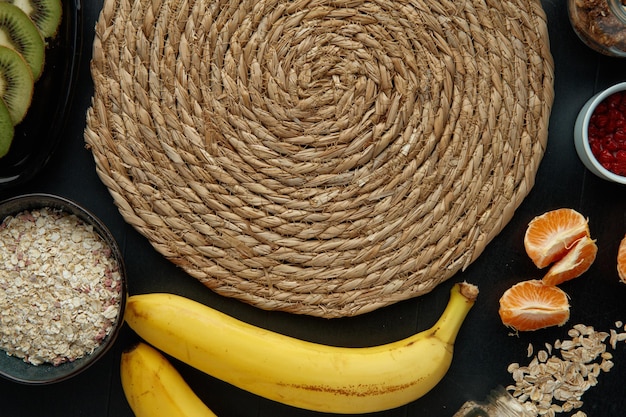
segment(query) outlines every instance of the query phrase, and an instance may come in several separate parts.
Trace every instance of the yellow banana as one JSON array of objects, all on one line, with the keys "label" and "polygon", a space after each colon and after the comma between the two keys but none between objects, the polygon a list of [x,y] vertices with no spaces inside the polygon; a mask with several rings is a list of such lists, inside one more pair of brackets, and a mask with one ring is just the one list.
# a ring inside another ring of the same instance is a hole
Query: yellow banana
[{"label": "yellow banana", "polygon": [[123,353],[121,361],[121,379],[123,390],[128,402],[136,417],[217,417],[196,395],[186,383],[178,372],[160,352],[144,343],[139,343]]},{"label": "yellow banana", "polygon": [[452,361],[453,345],[460,327],[476,298],[479,290],[472,284],[460,283],[453,286],[449,302],[439,320],[429,329],[401,340],[379,346],[351,348],[328,346],[301,340],[262,329],[235,319],[202,304],[177,295],[156,293],[130,296],[128,300],[125,315],[126,321],[136,333],[155,347],[184,362],[206,373],[252,393],[292,406],[321,412],[340,413],[366,413],[395,408],[418,399],[436,386],[446,373]]}]

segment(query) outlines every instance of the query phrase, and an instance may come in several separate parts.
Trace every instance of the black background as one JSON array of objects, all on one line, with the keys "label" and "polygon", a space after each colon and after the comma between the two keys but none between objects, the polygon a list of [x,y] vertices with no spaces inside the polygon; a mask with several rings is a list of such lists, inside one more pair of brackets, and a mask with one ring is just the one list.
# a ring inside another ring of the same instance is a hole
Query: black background
[{"label": "black background", "polygon": [[[0,193],[2,198],[29,192],[46,192],[58,194],[81,203],[104,221],[118,240],[124,252],[131,294],[158,291],[169,291],[194,298],[247,322],[293,336],[322,343],[346,346],[365,346],[393,341],[431,326],[444,308],[452,283],[464,280],[477,284],[482,292],[458,336],[453,364],[443,381],[424,397],[407,406],[373,415],[380,416],[451,416],[467,399],[482,399],[494,386],[513,383],[507,367],[510,362],[527,363],[527,345],[533,343],[536,350],[548,342],[567,337],[567,331],[574,323],[583,323],[605,331],[613,328],[616,320],[626,321],[626,285],[619,282],[615,267],[618,244],[626,232],[626,187],[598,179],[585,169],[575,153],[572,128],[579,109],[594,93],[617,82],[626,81],[626,60],[606,57],[594,52],[581,43],[570,28],[565,0],[544,0],[543,5],[547,15],[552,52],[555,62],[555,94],[547,151],[538,171],[536,184],[511,221],[469,268],[425,296],[399,303],[358,317],[332,320],[265,311],[214,294],[159,255],[142,236],[123,221],[105,187],[97,177],[91,153],[84,147],[83,132],[93,91],[89,67],[95,24],[102,5],[102,0],[84,0],[81,9],[80,63],[75,92],[60,144],[46,168],[31,181]],[[585,275],[561,286],[571,297],[571,319],[567,325],[513,336],[500,322],[497,312],[499,298],[506,288],[521,280],[542,277],[523,251],[523,236],[526,225],[534,216],[558,207],[571,207],[588,216],[592,237],[597,239],[599,251],[596,261]],[[48,386],[26,386],[0,379],[0,417],[108,416],[129,417],[133,415],[124,397],[119,379],[119,362],[121,351],[136,339],[126,326],[113,349],[98,363],[74,379]],[[249,394],[174,361],[186,380],[219,417],[308,416],[324,415],[291,408]],[[622,416],[626,407],[626,344],[622,343],[613,353],[615,365],[611,372],[601,374],[599,384],[585,393],[583,410],[590,416]]]}]

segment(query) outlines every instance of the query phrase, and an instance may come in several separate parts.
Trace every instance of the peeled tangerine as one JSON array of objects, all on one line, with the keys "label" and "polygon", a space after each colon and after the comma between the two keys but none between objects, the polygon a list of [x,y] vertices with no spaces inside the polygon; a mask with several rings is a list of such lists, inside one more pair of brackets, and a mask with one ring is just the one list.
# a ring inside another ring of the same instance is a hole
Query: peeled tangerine
[{"label": "peeled tangerine", "polygon": [[530,331],[552,326],[561,326],[569,320],[570,308],[567,294],[558,287],[544,284],[541,280],[529,280],[518,283],[505,291],[499,301],[500,305],[499,312],[503,324],[518,331]]},{"label": "peeled tangerine", "polygon": [[[570,314],[568,296],[558,285],[581,275],[588,270],[595,260],[598,250],[595,240],[591,240],[587,219],[575,210],[566,208],[549,211],[534,218],[529,224],[524,237],[524,244],[527,254],[539,269],[552,265],[541,280],[530,280],[521,282],[508,289],[501,298],[499,313],[503,324],[519,331],[534,330],[557,325],[561,326],[567,322]],[[626,243],[624,243],[623,255],[624,259],[624,276],[626,276]]]},{"label": "peeled tangerine", "polygon": [[571,249],[573,244],[584,236],[590,237],[587,219],[581,214],[574,210],[569,208],[562,208],[547,212],[534,218],[529,224],[524,237],[524,246],[529,257],[538,268],[543,268],[564,257],[567,252]]},{"label": "peeled tangerine", "polygon": [[620,243],[618,250],[617,261],[617,269],[619,277],[622,282],[626,283],[626,235]]},{"label": "peeled tangerine", "polygon": [[545,284],[552,285],[558,285],[581,275],[588,270],[595,260],[598,249],[594,240],[587,236],[584,236],[576,241],[564,257],[559,260],[552,265],[542,280]]}]

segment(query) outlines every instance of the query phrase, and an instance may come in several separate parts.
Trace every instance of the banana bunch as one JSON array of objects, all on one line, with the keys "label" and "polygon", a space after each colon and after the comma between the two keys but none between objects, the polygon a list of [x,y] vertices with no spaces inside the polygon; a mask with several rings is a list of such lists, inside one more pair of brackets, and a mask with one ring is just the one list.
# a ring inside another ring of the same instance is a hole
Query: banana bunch
[{"label": "banana bunch", "polygon": [[139,343],[123,353],[120,366],[122,387],[128,402],[136,417],[217,417],[196,395],[186,383],[178,372],[160,352],[144,343]]},{"label": "banana bunch", "polygon": [[[295,407],[322,412],[349,414],[376,412],[401,406],[418,399],[432,389],[444,377],[452,361],[454,342],[459,329],[477,297],[478,289],[474,285],[463,282],[453,286],[448,304],[438,321],[429,329],[395,342],[371,347],[353,348],[327,346],[286,336],[242,322],[195,301],[172,294],[154,293],[130,296],[124,313],[126,321],[137,334],[158,349],[205,373],[260,396]],[[191,401],[189,396],[180,396],[177,401],[182,402]]]}]

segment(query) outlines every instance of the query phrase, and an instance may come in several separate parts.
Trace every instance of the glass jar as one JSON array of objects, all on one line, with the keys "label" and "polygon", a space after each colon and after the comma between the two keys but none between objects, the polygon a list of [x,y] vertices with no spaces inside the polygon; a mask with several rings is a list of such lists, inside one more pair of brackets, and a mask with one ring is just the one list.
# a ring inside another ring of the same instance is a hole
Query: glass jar
[{"label": "glass jar", "polygon": [[498,387],[492,391],[484,402],[468,401],[455,413],[453,417],[531,417],[531,415],[523,405],[515,399],[502,387]]},{"label": "glass jar", "polygon": [[626,57],[626,0],[568,0],[568,9],[570,21],[575,32],[582,41],[594,50],[609,56],[622,57]]}]

